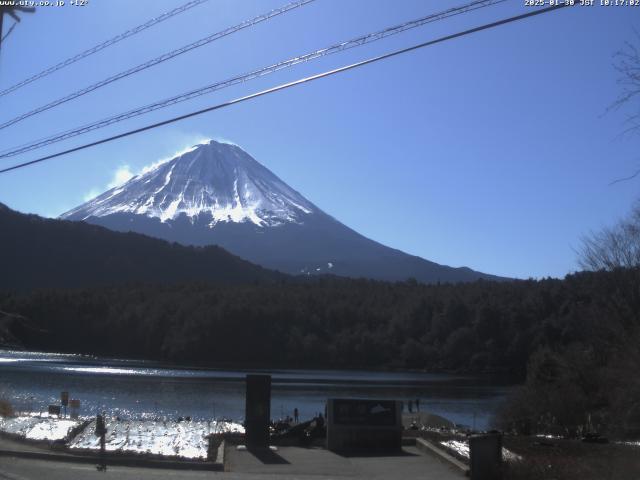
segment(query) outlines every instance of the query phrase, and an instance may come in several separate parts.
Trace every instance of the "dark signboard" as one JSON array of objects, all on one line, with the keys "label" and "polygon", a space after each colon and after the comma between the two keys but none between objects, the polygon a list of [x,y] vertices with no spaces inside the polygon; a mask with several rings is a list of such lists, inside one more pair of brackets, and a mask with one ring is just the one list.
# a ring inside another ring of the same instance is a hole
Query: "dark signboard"
[{"label": "dark signboard", "polygon": [[57,415],[59,416],[61,412],[61,406],[59,405],[49,405],[48,408],[48,414],[51,415]]},{"label": "dark signboard", "polygon": [[332,451],[362,451],[366,452],[381,451],[400,451],[402,446],[402,429],[400,401],[373,399],[329,399],[327,407],[327,448]]},{"label": "dark signboard", "polygon": [[337,425],[364,426],[395,426],[397,421],[396,414],[396,401],[374,400],[344,399],[333,399],[333,423]]},{"label": "dark signboard", "polygon": [[81,403],[79,399],[70,399],[69,401],[69,405],[71,409],[71,418],[76,420],[79,416],[79,412]]}]

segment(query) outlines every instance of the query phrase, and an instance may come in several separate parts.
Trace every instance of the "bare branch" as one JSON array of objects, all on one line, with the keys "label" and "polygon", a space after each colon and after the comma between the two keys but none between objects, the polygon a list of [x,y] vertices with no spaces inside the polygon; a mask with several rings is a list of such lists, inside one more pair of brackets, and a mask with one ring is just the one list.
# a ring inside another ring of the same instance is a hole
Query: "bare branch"
[{"label": "bare branch", "polygon": [[632,180],[633,179],[640,175],[640,169],[633,174],[627,177],[620,178],[613,181],[609,183],[609,186],[626,181]]},{"label": "bare branch", "polygon": [[[579,254],[579,265],[586,270],[612,270],[618,268],[628,268],[640,266],[640,202],[637,202],[628,217],[613,227],[606,228],[599,232],[592,233],[582,238],[582,248]],[[640,174],[639,170],[636,175]]]}]

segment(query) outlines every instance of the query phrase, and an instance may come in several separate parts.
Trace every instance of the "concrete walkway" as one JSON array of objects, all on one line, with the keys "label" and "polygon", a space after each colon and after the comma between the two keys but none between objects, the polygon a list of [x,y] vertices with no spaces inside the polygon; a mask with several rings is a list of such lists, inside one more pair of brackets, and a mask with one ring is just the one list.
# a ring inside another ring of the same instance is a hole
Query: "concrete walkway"
[{"label": "concrete walkway", "polygon": [[404,447],[402,453],[396,455],[374,456],[341,456],[321,448],[280,447],[276,452],[257,454],[246,451],[238,451],[232,446],[228,446],[226,453],[225,465],[230,472],[248,475],[240,478],[260,478],[259,475],[272,475],[276,477],[292,476],[292,478],[305,478],[308,474],[314,478],[336,478],[345,477],[369,479],[375,478],[386,479],[432,479],[451,480],[465,478],[462,473],[437,457],[420,451],[415,447]]}]

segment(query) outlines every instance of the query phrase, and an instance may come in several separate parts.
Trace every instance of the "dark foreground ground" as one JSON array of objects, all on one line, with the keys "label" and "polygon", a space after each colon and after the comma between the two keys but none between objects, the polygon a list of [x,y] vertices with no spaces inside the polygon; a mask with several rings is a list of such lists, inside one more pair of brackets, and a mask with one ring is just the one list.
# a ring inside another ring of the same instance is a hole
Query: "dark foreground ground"
[{"label": "dark foreground ground", "polygon": [[585,443],[578,440],[559,439],[555,440],[526,437],[505,437],[504,445],[512,451],[522,456],[523,460],[519,462],[509,462],[504,480],[535,480],[549,478],[560,480],[640,480],[640,447],[610,443],[603,444]]},{"label": "dark foreground ground", "polygon": [[[504,435],[502,446],[521,458],[515,461],[504,461],[504,480],[543,480],[548,479],[561,480],[640,480],[640,446],[623,444],[615,442],[605,443],[588,443],[575,439],[549,438],[533,436],[522,436]],[[466,437],[463,433],[446,430],[419,431],[419,436],[429,440],[433,444],[442,446],[441,442],[449,440],[465,441]],[[466,464],[470,463],[468,458],[451,449],[443,448],[451,455]]]},{"label": "dark foreground ground", "polygon": [[[262,453],[253,453],[237,448],[234,442],[226,442],[224,450],[224,471],[200,471],[148,466],[142,467],[108,466],[106,472],[97,471],[95,465],[63,452],[54,451],[48,448],[6,438],[0,437],[0,480],[43,480],[106,479],[111,478],[119,480],[140,479],[192,479],[209,478],[232,479],[270,479],[281,478],[318,480],[346,478],[359,479],[422,479],[459,480],[465,477],[460,471],[436,455],[422,451],[414,446],[405,446],[401,453],[376,456],[341,456],[318,447],[306,448],[293,446],[289,447],[282,446],[273,451]],[[17,452],[23,455],[47,455],[50,459],[26,458],[7,452]]]},{"label": "dark foreground ground", "polygon": [[277,452],[258,456],[246,451],[237,451],[235,447],[227,449],[226,472],[171,470],[167,469],[124,467],[108,467],[107,472],[99,472],[93,465],[54,461],[49,461],[7,457],[0,457],[0,480],[34,480],[115,479],[119,480],[148,479],[200,479],[209,478],[232,479],[261,479],[265,480],[280,478],[319,480],[344,478],[361,479],[422,479],[459,480],[465,478],[462,474],[438,458],[421,452],[416,447],[404,447],[402,454],[390,456],[362,457],[344,457],[318,448],[280,447]]}]

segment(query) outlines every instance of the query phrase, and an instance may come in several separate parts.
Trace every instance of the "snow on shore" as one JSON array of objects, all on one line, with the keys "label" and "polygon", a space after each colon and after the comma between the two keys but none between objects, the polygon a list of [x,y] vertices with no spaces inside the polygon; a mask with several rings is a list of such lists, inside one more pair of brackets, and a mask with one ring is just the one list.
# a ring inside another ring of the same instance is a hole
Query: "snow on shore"
[{"label": "snow on shore", "polygon": [[[468,441],[451,440],[439,442],[444,446],[454,451],[460,455],[468,459],[470,458],[470,451]],[[513,461],[522,460],[521,456],[503,447],[502,450],[503,459],[506,461]]]},{"label": "snow on shore", "polygon": [[[145,453],[194,459],[203,459],[207,458],[208,441],[206,436],[213,433],[235,432],[244,433],[242,425],[229,421],[184,421],[162,420],[129,420],[107,419],[106,450],[113,452]],[[71,430],[83,424],[82,420],[74,420],[43,416],[28,416],[6,417],[0,416],[0,431],[31,440],[66,440]],[[99,437],[95,437],[95,420],[93,420],[69,442],[68,447],[76,449],[100,450]]]},{"label": "snow on shore", "polygon": [[33,440],[48,440],[52,441],[65,439],[71,430],[83,423],[78,420],[60,419],[53,417],[20,416],[16,417],[4,417],[0,416],[0,431],[17,435],[26,439]]},{"label": "snow on shore", "polygon": [[[106,450],[112,452],[126,452],[144,454],[144,453],[195,459],[203,459],[207,458],[208,441],[205,437],[210,433],[237,432],[243,433],[244,429],[241,425],[231,422],[226,422],[151,420],[113,420],[107,419]],[[95,437],[95,421],[93,421],[79,434],[70,442],[70,448],[99,450],[99,437]]]}]

